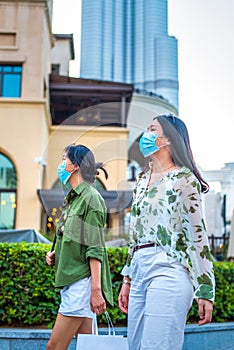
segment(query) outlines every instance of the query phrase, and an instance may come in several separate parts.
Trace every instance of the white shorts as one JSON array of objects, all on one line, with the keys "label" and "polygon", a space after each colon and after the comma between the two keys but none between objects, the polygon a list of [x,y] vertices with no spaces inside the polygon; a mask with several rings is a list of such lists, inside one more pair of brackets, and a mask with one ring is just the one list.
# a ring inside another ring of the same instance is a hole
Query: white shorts
[{"label": "white shorts", "polygon": [[60,292],[61,296],[61,303],[58,312],[65,316],[82,317],[93,318],[93,314],[90,307],[91,283],[91,277],[85,278],[74,283],[64,287]]}]

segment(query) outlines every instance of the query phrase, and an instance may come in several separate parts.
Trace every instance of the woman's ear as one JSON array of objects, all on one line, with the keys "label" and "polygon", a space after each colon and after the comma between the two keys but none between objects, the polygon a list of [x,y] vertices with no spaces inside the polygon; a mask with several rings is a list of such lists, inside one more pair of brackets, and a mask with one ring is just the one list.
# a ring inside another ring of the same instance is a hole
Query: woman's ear
[{"label": "woman's ear", "polygon": [[156,141],[155,141],[157,146],[162,147],[163,147],[167,146],[171,144],[168,138],[164,139],[158,139],[160,138],[156,139]]}]

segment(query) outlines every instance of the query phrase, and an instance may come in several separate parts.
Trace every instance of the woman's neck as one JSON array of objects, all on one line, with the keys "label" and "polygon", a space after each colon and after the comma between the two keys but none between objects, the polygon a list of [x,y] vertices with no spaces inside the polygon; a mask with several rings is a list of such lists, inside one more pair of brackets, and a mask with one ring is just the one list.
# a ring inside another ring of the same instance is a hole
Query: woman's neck
[{"label": "woman's neck", "polygon": [[152,173],[157,174],[163,173],[168,171],[175,167],[175,165],[176,164],[172,163],[170,165],[166,167],[167,166],[162,166],[161,168],[161,166],[156,168],[156,170],[153,166],[152,170]]},{"label": "woman's neck", "polygon": [[152,173],[162,173],[167,171],[175,167],[175,163],[173,161],[171,157],[161,157],[161,158],[154,156],[156,157],[152,157]]},{"label": "woman's neck", "polygon": [[76,172],[71,175],[69,179],[69,182],[72,188],[74,189],[84,181],[83,177],[81,176],[79,170],[78,173]]}]

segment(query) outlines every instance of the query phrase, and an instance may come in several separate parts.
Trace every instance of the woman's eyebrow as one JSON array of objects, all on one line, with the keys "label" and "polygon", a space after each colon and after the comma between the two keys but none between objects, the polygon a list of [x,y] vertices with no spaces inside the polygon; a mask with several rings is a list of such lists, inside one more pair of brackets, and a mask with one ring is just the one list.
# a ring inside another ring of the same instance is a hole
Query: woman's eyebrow
[{"label": "woman's eyebrow", "polygon": [[147,128],[149,129],[151,129],[149,128],[154,129],[152,128],[157,129],[157,126],[155,125],[151,125]]}]

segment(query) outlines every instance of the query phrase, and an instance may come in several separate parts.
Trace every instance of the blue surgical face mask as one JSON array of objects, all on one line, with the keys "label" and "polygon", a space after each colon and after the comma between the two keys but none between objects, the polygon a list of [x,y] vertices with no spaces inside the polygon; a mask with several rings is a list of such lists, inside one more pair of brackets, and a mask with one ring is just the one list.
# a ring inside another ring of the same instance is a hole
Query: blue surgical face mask
[{"label": "blue surgical face mask", "polygon": [[156,144],[156,139],[157,139],[159,135],[155,133],[147,132],[145,132],[142,136],[139,141],[139,145],[140,151],[145,158],[151,155],[159,150],[159,148]]},{"label": "blue surgical face mask", "polygon": [[70,172],[66,171],[66,162],[61,162],[63,163],[60,163],[57,170],[58,176],[61,182],[65,185],[68,181],[73,172]]}]

